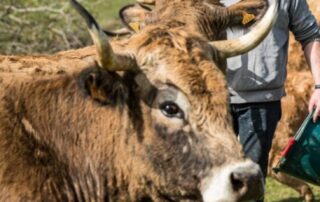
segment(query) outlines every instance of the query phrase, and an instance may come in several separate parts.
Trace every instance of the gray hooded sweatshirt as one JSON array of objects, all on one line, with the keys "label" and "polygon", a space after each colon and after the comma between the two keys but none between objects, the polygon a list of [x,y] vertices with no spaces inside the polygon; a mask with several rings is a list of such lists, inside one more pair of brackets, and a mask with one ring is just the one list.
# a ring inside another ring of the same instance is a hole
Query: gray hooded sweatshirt
[{"label": "gray hooded sweatshirt", "polygon": [[[306,0],[281,0],[280,6],[279,15],[273,28],[269,34],[262,43],[248,53],[244,55],[234,57],[227,60],[227,77],[230,95],[230,100],[232,104],[277,101],[281,99],[285,94],[284,84],[286,77],[286,68],[288,56],[288,47],[289,31],[292,31],[296,40],[300,42],[303,47],[310,42],[320,38],[320,30],[315,18],[311,13],[307,4]],[[228,38],[237,38],[244,34],[245,30],[233,29],[227,30]],[[220,0],[227,6],[239,1],[237,0]]]}]

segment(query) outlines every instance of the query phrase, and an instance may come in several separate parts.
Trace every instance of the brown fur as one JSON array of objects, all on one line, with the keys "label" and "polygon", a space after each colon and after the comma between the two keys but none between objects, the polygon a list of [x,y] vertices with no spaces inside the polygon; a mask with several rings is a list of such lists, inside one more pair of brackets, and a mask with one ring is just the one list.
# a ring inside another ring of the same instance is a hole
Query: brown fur
[{"label": "brown fur", "polygon": [[[56,54],[52,56],[0,57],[0,77],[2,81],[0,92],[0,201],[90,201],[201,201],[200,187],[203,180],[226,166],[246,161],[240,145],[234,135],[228,110],[228,95],[225,78],[220,69],[225,63],[200,32],[191,29],[178,19],[147,26],[140,32],[127,39],[112,42],[115,53],[132,52],[140,70],[135,72],[113,73],[98,69],[94,58],[95,52],[92,47]],[[252,177],[247,171],[242,171],[251,180],[239,182],[235,175],[230,186],[234,186],[236,199],[256,199],[261,196],[262,177],[258,173]],[[163,100],[181,104],[183,118],[168,118],[161,108]],[[224,37],[225,25],[217,25],[217,30],[211,35],[215,39]]]},{"label": "brown fur", "polygon": [[276,166],[280,158],[281,158],[280,153],[285,147],[288,143],[290,137],[294,136],[300,126],[308,113],[308,102],[312,92],[313,86],[313,79],[310,71],[303,71],[299,72],[295,71],[291,71],[288,76],[286,84],[286,88],[287,94],[282,100],[282,117],[277,127],[272,147],[269,158],[269,174],[277,180],[282,183],[287,185],[291,187],[300,193],[304,200],[309,202],[315,200],[311,189],[309,185],[301,180],[295,178],[282,173],[277,173],[272,172],[272,168]]},{"label": "brown fur", "polygon": [[[111,77],[103,70],[75,73],[92,63],[91,48],[63,53],[51,56],[23,57],[2,57],[2,65],[7,67],[0,76],[4,81],[1,86],[0,95],[0,201],[17,201],[21,200],[42,201],[108,200],[117,201],[152,201],[201,200],[199,193],[199,181],[207,175],[209,170],[233,162],[243,161],[244,157],[241,148],[232,131],[228,111],[226,83],[223,75],[212,59],[214,50],[199,36],[183,29],[164,26],[151,26],[144,31],[123,42],[126,49],[135,50],[137,62],[141,68],[141,73],[127,73],[120,77]],[[171,127],[172,123],[153,115],[158,109],[153,107],[152,97],[149,96],[154,86],[157,89],[164,84],[173,85],[188,98],[191,106],[189,117],[183,127]],[[118,101],[112,104],[100,100],[111,95],[108,87],[115,84],[122,90],[114,94]],[[29,72],[30,67],[46,67],[50,68],[39,75],[34,69]],[[46,75],[65,67],[66,73],[58,75]],[[100,76],[102,81],[110,80],[111,84],[97,84]],[[146,77],[141,81],[134,81],[138,75]],[[181,153],[185,145],[188,153]],[[5,77],[11,70],[11,75],[9,79]],[[81,55],[82,51],[89,53]]]}]

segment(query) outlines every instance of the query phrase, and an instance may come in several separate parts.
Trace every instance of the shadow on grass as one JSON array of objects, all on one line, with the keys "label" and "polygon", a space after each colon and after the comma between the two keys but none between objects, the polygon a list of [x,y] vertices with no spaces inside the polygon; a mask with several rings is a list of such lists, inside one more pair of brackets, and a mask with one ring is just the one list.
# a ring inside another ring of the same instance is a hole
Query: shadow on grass
[{"label": "shadow on grass", "polygon": [[280,202],[303,202],[303,199],[299,197],[291,197],[277,201]]}]

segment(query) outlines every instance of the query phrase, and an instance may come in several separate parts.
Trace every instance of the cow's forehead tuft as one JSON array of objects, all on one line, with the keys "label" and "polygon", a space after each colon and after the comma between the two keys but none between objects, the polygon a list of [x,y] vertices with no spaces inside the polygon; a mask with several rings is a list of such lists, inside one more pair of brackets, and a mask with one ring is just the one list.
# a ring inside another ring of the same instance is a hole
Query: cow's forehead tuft
[{"label": "cow's forehead tuft", "polygon": [[212,48],[205,39],[191,31],[187,32],[179,27],[169,28],[166,26],[151,26],[139,33],[136,38],[134,37],[132,42],[139,47],[138,49],[139,55],[137,59],[143,64],[149,64],[145,67],[140,67],[147,70],[149,79],[155,79],[159,80],[163,83],[172,83],[187,94],[193,97],[197,97],[203,95],[207,95],[211,97],[211,95],[224,92],[221,91],[226,91],[226,86],[225,79],[221,71],[217,67],[212,58]]},{"label": "cow's forehead tuft", "polygon": [[186,32],[181,26],[173,27],[168,26],[170,25],[160,25],[156,26],[150,26],[139,33],[135,36],[131,38],[131,45],[139,50],[148,49],[151,47],[155,50],[166,48],[166,50],[171,51],[175,50],[181,51],[188,52],[187,46],[193,43],[197,43],[201,42],[203,45],[205,40],[198,33],[194,33],[191,31]]}]

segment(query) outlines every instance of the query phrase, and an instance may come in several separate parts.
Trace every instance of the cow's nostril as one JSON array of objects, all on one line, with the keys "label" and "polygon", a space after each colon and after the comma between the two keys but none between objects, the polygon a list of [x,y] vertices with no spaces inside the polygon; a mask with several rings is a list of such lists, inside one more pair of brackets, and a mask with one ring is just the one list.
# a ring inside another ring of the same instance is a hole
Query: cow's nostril
[{"label": "cow's nostril", "polygon": [[230,176],[230,181],[233,191],[239,196],[239,200],[241,201],[245,201],[249,199],[259,199],[263,196],[264,192],[264,183],[262,174],[259,168],[254,164],[247,164],[249,165],[244,165],[237,167],[230,173],[229,178]]},{"label": "cow's nostril", "polygon": [[245,180],[241,174],[236,172],[232,172],[230,177],[231,183],[234,191],[239,192],[241,192],[241,189],[244,189],[246,185],[245,184]]},{"label": "cow's nostril", "polygon": [[264,182],[263,178],[262,173],[258,165],[249,160],[246,161],[237,163],[230,166],[227,166],[222,169],[221,168],[221,172],[216,173],[209,177],[204,179],[202,184],[201,191],[202,197],[204,202],[239,201],[246,201],[259,200],[263,197],[264,193]]}]

